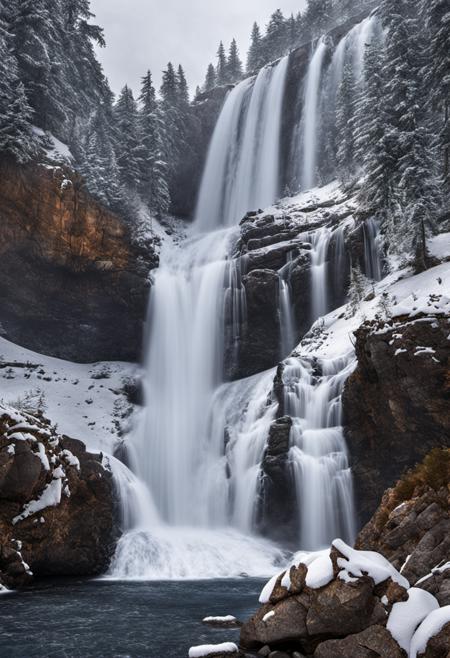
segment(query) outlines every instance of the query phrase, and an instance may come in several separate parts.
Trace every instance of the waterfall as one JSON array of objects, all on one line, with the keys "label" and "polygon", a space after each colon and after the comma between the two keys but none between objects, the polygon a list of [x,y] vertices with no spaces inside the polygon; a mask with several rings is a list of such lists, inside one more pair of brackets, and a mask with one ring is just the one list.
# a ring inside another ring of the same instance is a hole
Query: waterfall
[{"label": "waterfall", "polygon": [[225,226],[234,226],[249,210],[269,206],[276,200],[279,190],[279,157],[280,129],[284,88],[288,67],[288,57],[284,57],[275,66],[262,68],[256,79],[246,79],[230,92],[216,126],[209,150],[196,210],[196,225],[199,231],[209,231]]},{"label": "waterfall", "polygon": [[364,268],[365,274],[368,278],[379,282],[382,278],[382,260],[380,240],[381,240],[379,223],[374,218],[369,218],[363,223],[364,243]]},{"label": "waterfall", "polygon": [[327,313],[329,309],[328,298],[328,282],[327,278],[328,268],[328,264],[327,260],[328,254],[328,250],[332,233],[331,228],[323,227],[308,235],[312,245],[311,256],[311,287],[312,323],[316,320]]},{"label": "waterfall", "polygon": [[280,349],[281,359],[285,358],[292,350],[295,346],[296,333],[295,326],[295,321],[291,296],[291,286],[290,279],[293,260],[292,259],[292,251],[288,255],[286,265],[279,270],[279,301],[281,333]]},{"label": "waterfall", "polygon": [[353,542],[355,536],[352,481],[343,434],[341,414],[341,396],[344,384],[355,365],[353,353],[347,357],[316,362],[309,359],[292,358],[287,360],[283,374],[285,412],[293,418],[289,459],[293,468],[298,506],[300,514],[299,543],[306,550],[315,550],[319,547],[327,547],[335,536],[344,536],[348,542]]},{"label": "waterfall", "polygon": [[270,387],[264,378],[222,387],[226,328],[231,327],[231,340],[235,351],[245,313],[245,297],[239,269],[230,257],[239,234],[238,222],[250,208],[270,205],[276,200],[279,188],[279,149],[283,100],[288,58],[284,58],[274,66],[262,69],[256,79],[243,81],[228,95],[212,138],[198,201],[197,214],[189,240],[180,245],[168,242],[164,244],[152,288],[148,319],[150,329],[145,365],[145,410],[129,451],[132,469],[147,486],[155,505],[158,521],[131,523],[120,541],[112,567],[114,577],[204,577],[247,573],[255,576],[268,573],[281,554],[275,546],[248,536],[252,532],[259,479],[259,470],[274,409],[267,396]]},{"label": "waterfall", "polygon": [[303,124],[302,137],[303,153],[301,183],[302,189],[309,189],[315,186],[316,178],[317,138],[319,123],[319,113],[320,85],[324,58],[327,48],[324,38],[321,38],[312,57],[308,70],[305,85],[303,113]]},{"label": "waterfall", "polygon": [[347,38],[350,44],[353,60],[353,69],[356,82],[363,80],[364,66],[364,61],[366,49],[366,45],[370,42],[373,36],[377,20],[376,16],[370,16],[353,28]]}]

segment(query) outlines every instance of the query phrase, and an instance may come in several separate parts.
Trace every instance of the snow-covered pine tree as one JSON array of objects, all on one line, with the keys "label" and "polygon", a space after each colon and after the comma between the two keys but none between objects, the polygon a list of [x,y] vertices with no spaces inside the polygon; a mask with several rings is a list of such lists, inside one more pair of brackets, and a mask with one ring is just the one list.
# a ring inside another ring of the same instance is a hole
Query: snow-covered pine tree
[{"label": "snow-covered pine tree", "polygon": [[286,28],[286,50],[289,51],[293,50],[299,43],[299,34],[296,19],[292,13],[285,23],[287,23]]},{"label": "snow-covered pine tree", "polygon": [[116,145],[117,163],[119,168],[121,183],[125,186],[131,189],[138,189],[140,182],[140,176],[141,166],[140,155],[141,153],[138,128],[138,116],[137,105],[131,90],[126,84],[120,94],[114,109],[115,120],[117,132],[117,141]]},{"label": "snow-covered pine tree", "polygon": [[362,214],[366,216],[375,216],[383,223],[387,221],[393,205],[393,190],[392,181],[396,167],[391,136],[387,133],[388,123],[384,100],[385,88],[384,46],[381,34],[377,34],[366,47],[365,60],[365,78],[359,106],[359,120],[355,132],[355,159],[358,165],[362,167],[364,176],[359,195],[361,206]]},{"label": "snow-covered pine tree", "polygon": [[236,39],[233,38],[230,46],[228,58],[227,63],[227,80],[231,83],[235,83],[241,80],[243,76],[243,67],[242,62],[240,58],[237,44]]},{"label": "snow-covered pine tree", "polygon": [[352,64],[348,61],[344,67],[342,79],[337,96],[337,107],[336,111],[337,131],[337,140],[338,144],[337,153],[337,161],[339,174],[344,182],[348,182],[355,172],[354,159],[354,130],[355,108],[355,82]]},{"label": "snow-covered pine tree", "polygon": [[434,166],[431,148],[432,140],[423,101],[426,90],[424,83],[424,73],[426,45],[417,13],[407,0],[384,0],[381,8],[384,22],[388,29],[386,40],[385,78],[387,95],[385,99],[388,116],[387,134],[392,136],[395,165],[392,180],[397,201],[402,211],[397,227],[397,234],[390,247],[408,253],[415,252],[418,269],[426,267],[426,232],[433,227],[437,194]]},{"label": "snow-covered pine tree", "polygon": [[347,317],[353,317],[358,311],[365,297],[370,286],[370,282],[362,272],[358,263],[351,268],[350,281],[348,291],[348,296],[349,298],[347,310]]},{"label": "snow-covered pine tree", "polygon": [[216,85],[217,80],[216,71],[214,66],[211,62],[208,67],[203,88],[205,92],[212,90]]},{"label": "snow-covered pine tree", "polygon": [[305,27],[311,37],[316,37],[322,35],[327,29],[330,26],[333,14],[333,4],[332,0],[307,0],[307,6],[304,15]]},{"label": "snow-covered pine tree", "polygon": [[28,102],[34,111],[36,124],[43,129],[54,130],[56,125],[65,121],[67,116],[64,104],[65,95],[64,91],[65,83],[62,67],[53,64],[60,61],[61,49],[59,28],[61,24],[61,4],[56,2],[53,15],[50,9],[48,0],[12,0],[8,5],[9,9],[10,30],[14,37],[12,45],[12,53],[17,60],[19,77],[24,85]]},{"label": "snow-covered pine tree", "polygon": [[261,68],[264,64],[264,58],[263,41],[260,29],[257,23],[255,22],[252,29],[250,46],[247,57],[247,73],[251,74]]},{"label": "snow-covered pine tree", "polygon": [[427,54],[427,64],[425,68],[427,79],[431,92],[432,106],[438,115],[438,142],[442,164],[441,173],[446,191],[450,193],[450,6],[448,0],[422,0],[422,11],[429,34],[429,42]]},{"label": "snow-covered pine tree", "polygon": [[176,79],[177,87],[177,105],[181,110],[185,110],[188,105],[189,107],[189,91],[187,82],[183,67],[180,64],[177,71]]},{"label": "snow-covered pine tree", "polygon": [[38,144],[32,130],[32,110],[27,101],[24,87],[18,76],[17,62],[11,51],[12,36],[8,30],[5,2],[0,0],[0,151],[11,156],[17,161],[21,163],[27,162],[37,154]]},{"label": "snow-covered pine tree", "polygon": [[269,62],[277,59],[283,55],[288,48],[288,39],[287,24],[281,10],[277,9],[271,16],[266,29],[266,34],[264,38],[264,54],[265,62]]},{"label": "snow-covered pine tree", "polygon": [[220,86],[227,84],[227,60],[224,46],[221,40],[217,53],[217,64],[216,68],[217,84]]}]

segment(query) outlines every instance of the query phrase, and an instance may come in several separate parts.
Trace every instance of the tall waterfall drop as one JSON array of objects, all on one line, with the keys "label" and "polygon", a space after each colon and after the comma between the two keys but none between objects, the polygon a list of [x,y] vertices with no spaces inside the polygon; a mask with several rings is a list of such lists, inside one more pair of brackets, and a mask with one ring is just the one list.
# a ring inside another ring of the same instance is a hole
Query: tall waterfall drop
[{"label": "tall waterfall drop", "polygon": [[[303,230],[298,237],[310,252],[310,321],[314,324],[304,343],[288,357],[295,342],[296,326],[291,280],[298,258],[294,247],[278,271],[278,314],[280,329],[280,357],[287,360],[279,367],[236,382],[224,383],[224,357],[238,360],[240,336],[246,317],[245,259],[232,258],[240,233],[239,222],[248,211],[271,206],[277,201],[281,187],[280,147],[289,56],[263,68],[256,77],[244,80],[228,93],[211,140],[197,204],[195,220],[187,240],[180,244],[166,240],[161,251],[160,266],[154,277],[149,308],[149,340],[146,351],[145,406],[128,453],[133,475],[127,474],[125,467],[116,469],[124,490],[131,490],[124,511],[125,534],[121,537],[111,569],[113,577],[142,578],[225,577],[245,573],[255,576],[270,573],[283,554],[277,546],[255,534],[262,512],[268,438],[281,408],[292,418],[287,466],[292,483],[299,544],[304,549],[316,549],[328,544],[338,534],[350,542],[354,536],[352,482],[341,422],[341,392],[355,362],[351,346],[348,354],[331,354],[329,358],[310,350],[312,337],[320,334],[327,322],[321,319],[344,299],[349,263],[345,249],[345,225],[326,222]],[[311,57],[302,87],[302,110],[292,129],[297,157],[294,177],[304,191],[315,186],[321,176],[331,176],[324,154],[335,134],[336,100],[345,65],[351,63],[358,85],[364,84],[364,52],[378,24],[371,16],[349,31],[334,47],[328,37],[319,38]],[[365,271],[373,280],[382,277],[382,266],[378,225],[369,219],[364,226]]]},{"label": "tall waterfall drop", "polygon": [[309,67],[305,87],[304,98],[303,121],[302,140],[303,150],[301,184],[302,189],[309,189],[315,186],[316,178],[316,168],[317,142],[319,118],[320,83],[322,74],[323,63],[327,47],[324,39],[321,38],[312,57]]},{"label": "tall waterfall drop", "polygon": [[[146,408],[130,457],[134,472],[146,483],[155,504],[159,521],[151,527],[134,528],[121,539],[113,566],[113,575],[132,577],[200,577],[246,573],[257,575],[269,572],[280,551],[264,540],[251,538],[252,520],[243,510],[253,505],[258,477],[258,462],[253,463],[244,442],[236,440],[232,446],[225,446],[224,410],[214,404],[214,393],[223,380],[224,336],[224,314],[228,294],[240,296],[240,291],[227,286],[230,276],[229,253],[236,240],[237,224],[248,209],[272,204],[279,194],[279,151],[282,106],[288,62],[287,56],[274,66],[262,69],[255,80],[244,80],[228,95],[213,136],[208,156],[191,237],[181,247],[166,243],[161,254],[161,264],[155,276],[149,309],[150,337],[146,360]],[[267,432],[252,428],[260,416],[248,410],[240,432],[257,432],[258,455],[263,450]],[[235,403],[236,387],[231,385],[230,397]],[[243,484],[252,481],[253,493]],[[228,408],[225,399],[220,407]],[[220,528],[220,536],[212,536]],[[256,402],[256,412],[262,403]]]}]

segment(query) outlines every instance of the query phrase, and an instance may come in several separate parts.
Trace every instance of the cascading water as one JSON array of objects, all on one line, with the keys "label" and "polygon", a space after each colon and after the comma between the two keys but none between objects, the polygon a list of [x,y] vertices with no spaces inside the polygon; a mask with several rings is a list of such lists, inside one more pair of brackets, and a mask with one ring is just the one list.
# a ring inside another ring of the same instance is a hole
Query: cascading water
[{"label": "cascading water", "polygon": [[281,336],[280,345],[280,351],[281,359],[285,358],[292,350],[295,346],[295,341],[296,333],[291,291],[291,281],[290,283],[292,264],[292,252],[287,255],[287,264],[281,268],[278,273],[279,277],[279,304]]},{"label": "cascading water", "polygon": [[331,228],[323,227],[310,234],[310,238],[312,247],[311,254],[311,283],[312,321],[314,321],[328,312],[328,284],[327,280],[328,264],[327,259],[329,246],[332,233]]},{"label": "cascading water", "polygon": [[210,146],[196,210],[196,225],[199,231],[213,230],[222,226],[234,226],[248,210],[269,206],[276,200],[279,190],[279,159],[280,128],[284,88],[288,66],[288,57],[284,57],[276,66],[263,68],[255,80],[246,79],[230,92],[217,124]]},{"label": "cascading water", "polygon": [[[223,369],[225,312],[231,309],[231,327],[236,340],[237,323],[245,314],[245,293],[240,285],[238,272],[228,261],[238,230],[234,227],[250,208],[271,205],[277,198],[279,186],[279,150],[282,105],[288,58],[284,58],[276,66],[263,68],[254,81],[244,81],[229,94],[214,132],[202,183],[192,238],[180,247],[166,243],[161,254],[161,265],[155,276],[149,309],[150,337],[146,362],[146,410],[130,451],[130,460],[134,470],[151,492],[160,520],[158,525],[134,527],[121,538],[112,568],[115,577],[201,577],[267,573],[281,553],[274,546],[244,535],[252,530],[251,510],[255,499],[259,465],[267,434],[264,423],[266,403],[253,414],[249,408],[241,422],[241,430],[227,442],[222,410],[214,402],[214,392],[223,380]],[[263,426],[261,431],[252,429],[255,423]]]},{"label": "cascading water", "polygon": [[345,381],[354,368],[354,354],[347,357],[317,362],[309,359],[291,358],[286,362],[283,374],[285,412],[293,418],[293,425],[291,429],[291,448],[288,456],[293,468],[300,518],[299,542],[307,550],[314,550],[328,545],[339,534],[352,543],[355,535],[352,484],[342,427],[341,410],[341,395]]},{"label": "cascading water", "polygon": [[309,189],[315,186],[316,177],[317,137],[320,117],[319,116],[318,108],[320,96],[320,84],[324,59],[327,48],[324,38],[321,38],[312,57],[308,70],[305,86],[304,96],[302,142],[302,172],[300,177],[302,189]]},{"label": "cascading water", "polygon": [[365,273],[368,278],[379,282],[382,278],[382,272],[383,268],[382,263],[382,255],[380,229],[379,224],[374,218],[369,218],[363,223],[364,241],[364,255]]},{"label": "cascading water", "polygon": [[[230,384],[223,384],[223,358],[226,344],[237,361],[241,333],[246,317],[246,297],[238,264],[230,256],[238,235],[237,224],[247,211],[274,204],[280,189],[280,135],[288,58],[262,69],[256,78],[243,81],[228,94],[210,145],[191,238],[181,246],[166,243],[161,254],[161,266],[155,276],[149,313],[151,329],[147,358],[146,398],[147,406],[129,453],[138,480],[117,469],[125,500],[124,524],[130,529],[120,540],[111,570],[115,577],[165,578],[227,576],[245,572],[253,576],[269,572],[282,553],[270,543],[252,536],[261,484],[261,471],[269,430],[278,410],[272,389],[275,371]],[[289,456],[295,478],[300,519],[299,540],[302,548],[319,548],[339,534],[349,541],[354,535],[351,479],[341,425],[340,400],[343,384],[354,366],[350,355],[339,359],[289,358],[284,367],[285,412],[294,418]],[[332,111],[321,117],[321,111],[331,99],[332,110],[347,58],[351,58],[356,80],[362,81],[365,45],[374,31],[375,18],[368,18],[339,42],[328,69],[324,70],[328,45],[321,37],[312,56],[304,85],[299,162],[301,187],[307,190],[316,184],[319,156],[319,132],[326,134]],[[330,244],[333,239],[336,274],[340,276],[346,267],[343,226],[332,229],[326,226],[303,234],[304,241],[311,244],[311,282],[312,322],[330,311],[328,289]],[[294,346],[295,336],[288,263],[279,272],[280,323],[282,336],[281,353],[285,357]],[[376,227],[369,223],[365,227],[367,272],[379,279]],[[131,509],[140,504],[148,510],[139,514]]]}]

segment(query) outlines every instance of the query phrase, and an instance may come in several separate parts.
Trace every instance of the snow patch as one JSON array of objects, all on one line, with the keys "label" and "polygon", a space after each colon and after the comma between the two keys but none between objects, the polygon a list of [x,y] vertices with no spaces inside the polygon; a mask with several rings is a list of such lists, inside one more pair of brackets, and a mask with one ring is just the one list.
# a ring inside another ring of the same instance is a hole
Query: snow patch
[{"label": "snow patch", "polygon": [[62,482],[60,478],[56,479],[53,479],[45,488],[42,494],[37,500],[33,500],[26,504],[21,514],[13,518],[12,522],[14,526],[19,522],[40,511],[48,507],[55,507],[60,504],[62,491]]},{"label": "snow patch", "polygon": [[412,638],[418,626],[427,616],[431,612],[439,608],[439,604],[435,597],[424,590],[412,587],[408,592],[408,601],[395,603],[392,608],[387,624],[387,629],[403,650],[408,652],[410,648]]},{"label": "snow patch", "polygon": [[238,648],[236,644],[229,642],[215,645],[202,645],[189,648],[189,658],[202,658],[211,654],[230,653],[238,653]]},{"label": "snow patch", "polygon": [[443,627],[450,623],[450,606],[445,606],[445,607],[432,611],[419,626],[412,638],[409,653],[409,658],[417,658],[417,655],[425,652],[428,643],[431,638],[439,634]]}]

